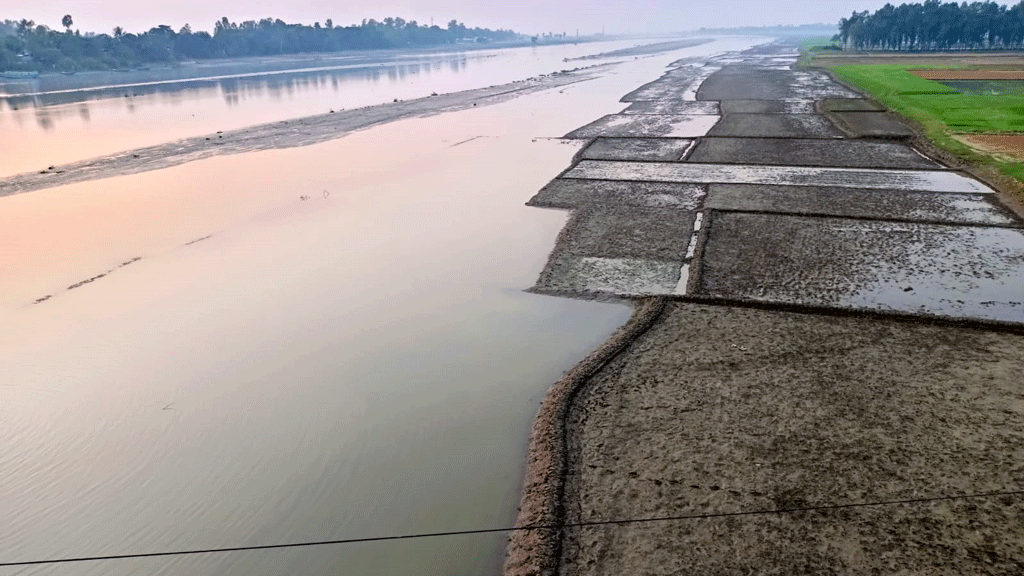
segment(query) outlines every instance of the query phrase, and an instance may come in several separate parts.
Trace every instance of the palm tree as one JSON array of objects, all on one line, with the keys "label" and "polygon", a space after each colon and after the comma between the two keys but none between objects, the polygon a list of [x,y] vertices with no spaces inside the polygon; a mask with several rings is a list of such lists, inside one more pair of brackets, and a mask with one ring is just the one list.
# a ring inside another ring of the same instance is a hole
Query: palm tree
[{"label": "palm tree", "polygon": [[62,24],[67,30],[70,34],[70,30],[73,24],[73,20],[71,15],[67,14],[62,17]]},{"label": "palm tree", "polygon": [[115,39],[119,39],[124,35],[124,31],[122,27],[118,26],[116,26],[113,30],[113,35]]}]

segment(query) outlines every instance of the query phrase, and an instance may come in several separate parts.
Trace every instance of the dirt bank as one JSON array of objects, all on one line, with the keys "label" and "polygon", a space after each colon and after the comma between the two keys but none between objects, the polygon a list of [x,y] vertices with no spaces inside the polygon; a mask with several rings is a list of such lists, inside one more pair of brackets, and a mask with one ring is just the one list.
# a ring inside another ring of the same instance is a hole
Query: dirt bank
[{"label": "dirt bank", "polygon": [[[568,412],[569,463],[566,479],[567,522],[572,523],[687,515],[726,515],[721,517],[665,522],[580,527],[567,530],[561,558],[562,574],[684,573],[689,574],[1019,574],[1024,568],[1024,498],[1009,496],[862,507],[857,504],[1024,490],[1024,389],[1015,383],[1024,367],[1024,336],[880,319],[807,315],[777,311],[706,306],[676,302],[668,305],[657,324],[583,386]],[[822,506],[850,506],[833,510],[736,515],[751,512]]]},{"label": "dirt bank", "polygon": [[[533,426],[520,510],[515,526],[521,527],[557,525],[565,521],[564,484],[571,456],[567,448],[567,416],[575,399],[593,376],[655,322],[665,305],[665,298],[651,298],[639,302],[631,319],[606,342],[549,389]],[[513,532],[508,545],[504,572],[505,576],[548,575],[557,570],[561,549],[561,538],[558,531],[546,528]]]}]

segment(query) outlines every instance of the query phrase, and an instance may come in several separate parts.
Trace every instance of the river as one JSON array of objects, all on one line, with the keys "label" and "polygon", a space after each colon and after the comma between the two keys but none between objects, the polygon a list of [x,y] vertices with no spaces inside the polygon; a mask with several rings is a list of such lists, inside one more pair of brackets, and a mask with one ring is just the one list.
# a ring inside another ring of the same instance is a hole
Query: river
[{"label": "river", "polygon": [[[642,42],[636,40],[449,52],[375,52],[365,55],[358,52],[281,62],[273,59],[195,64],[181,69],[117,73],[83,73],[70,77],[50,75],[33,81],[0,84],[0,135],[9,144],[0,155],[0,177],[120,151],[259,124],[353,108],[507,83],[512,81],[606,61],[602,59],[564,62],[568,59],[634,46]],[[299,69],[274,69],[281,64],[291,64]]]},{"label": "river", "polygon": [[[706,45],[626,62],[596,79],[461,112],[393,122],[315,146],[216,157],[173,168],[0,197],[0,472],[0,562],[479,529],[509,525],[514,521],[530,424],[546,388],[626,320],[631,309],[621,304],[578,301],[528,294],[567,215],[563,212],[526,208],[523,202],[566,167],[578,147],[557,137],[623,106],[617,99],[633,88],[658,77],[674,59],[746,48],[757,39],[723,39]],[[498,574],[506,535],[489,535],[1,569],[0,574],[122,575],[135,574],[243,575],[318,574],[425,576]],[[285,113],[266,92],[248,108],[262,120]],[[223,106],[197,91],[196,107]],[[173,108],[155,93],[152,114]]]}]

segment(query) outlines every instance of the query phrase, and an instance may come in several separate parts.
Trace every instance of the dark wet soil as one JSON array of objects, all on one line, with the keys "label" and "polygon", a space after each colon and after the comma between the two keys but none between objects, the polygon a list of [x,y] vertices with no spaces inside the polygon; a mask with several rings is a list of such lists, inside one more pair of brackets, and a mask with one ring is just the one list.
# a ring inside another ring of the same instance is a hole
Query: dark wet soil
[{"label": "dark wet soil", "polygon": [[[1024,572],[1024,500],[1018,494],[965,499],[926,500],[960,495],[1012,492],[1023,488],[1024,392],[1017,383],[1024,368],[1023,336],[922,324],[673,303],[657,325],[588,382],[572,405],[567,424],[571,459],[566,498],[569,522],[690,516],[687,520],[568,528],[561,558],[563,573],[576,575],[665,574],[782,574],[871,576],[881,574],[1012,575]],[[814,511],[772,512],[820,507]]]},{"label": "dark wet soil", "polygon": [[697,115],[701,114],[718,115],[722,112],[717,102],[705,102],[674,100],[666,101],[639,101],[631,103],[621,114],[644,114],[667,115]]},{"label": "dark wet soil", "polygon": [[668,207],[677,206],[687,210],[694,211],[699,208],[707,187],[696,185],[682,185],[665,183],[591,180],[557,179],[549,183],[530,200],[528,205],[541,207],[570,209],[592,205],[620,205],[646,207]]},{"label": "dark wet soil", "polygon": [[738,184],[711,184],[709,193],[704,205],[705,209],[738,212],[765,212],[814,216],[844,216],[856,218],[896,221],[1003,226],[1021,226],[1021,222],[1008,210],[993,202],[988,194],[965,194],[843,188]]},{"label": "dark wet soil", "polygon": [[664,115],[642,114],[614,114],[603,117],[564,136],[570,139],[587,139],[600,136],[611,137],[695,137],[705,135],[719,120],[719,116],[707,115]]},{"label": "dark wet soil", "polygon": [[882,112],[858,111],[837,111],[829,114],[841,127],[850,133],[855,138],[909,139],[914,136],[914,132],[908,126],[896,119],[893,115]]},{"label": "dark wet soil", "polygon": [[822,109],[829,112],[873,112],[886,111],[882,105],[867,99],[848,98],[844,99],[833,98],[822,100],[821,105]]},{"label": "dark wet soil", "polygon": [[873,168],[942,169],[941,165],[923,156],[908,146],[896,143],[853,140],[842,140],[838,141],[803,139],[721,138],[703,138],[687,158],[690,162],[756,164],[802,166],[854,167]]},{"label": "dark wet soil", "polygon": [[963,317],[1024,324],[1024,229],[945,225],[742,213],[715,213],[711,214],[707,241],[703,254],[699,286],[693,295],[751,301]]},{"label": "dark wet soil", "polygon": [[843,137],[843,133],[824,117],[813,114],[745,114],[733,113],[724,115],[724,119],[707,134],[711,136],[721,137],[786,138],[816,138],[835,139]]},{"label": "dark wet soil", "polygon": [[695,142],[691,139],[651,138],[610,138],[602,137],[594,140],[582,153],[581,157],[585,159],[601,160],[680,161]]},{"label": "dark wet soil", "polygon": [[[535,431],[533,462],[566,464],[529,468],[528,479],[546,473],[564,494],[531,484],[522,510],[546,509],[549,523],[611,522],[512,538],[506,574],[618,575],[623,574],[957,574],[1024,574],[1023,484],[1024,404],[1021,388],[1024,302],[1024,221],[1001,204],[990,187],[964,174],[948,170],[892,139],[902,138],[898,121],[823,74],[791,70],[794,46],[773,44],[702,61],[680,60],[663,77],[626,95],[634,112],[663,112],[660,126],[606,118],[585,128],[589,137],[631,136],[637,143],[608,138],[578,156],[576,164],[537,193],[530,204],[574,210],[535,289],[581,299],[665,295],[667,312],[615,359],[543,410],[569,411],[566,419]],[[684,161],[655,157],[663,147],[653,143],[673,116],[693,101],[720,102],[722,121],[696,140]],[[620,524],[615,520],[663,518],[670,515],[688,519]],[[609,131],[630,124],[628,135]],[[522,524],[539,516],[524,511]]]}]

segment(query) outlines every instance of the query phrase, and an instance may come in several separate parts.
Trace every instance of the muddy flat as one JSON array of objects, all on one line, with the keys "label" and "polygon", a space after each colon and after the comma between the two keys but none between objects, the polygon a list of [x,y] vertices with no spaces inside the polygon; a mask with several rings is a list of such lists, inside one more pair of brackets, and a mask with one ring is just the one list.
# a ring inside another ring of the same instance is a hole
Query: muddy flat
[{"label": "muddy flat", "polygon": [[587,139],[600,136],[611,137],[694,137],[706,135],[718,122],[721,117],[710,115],[692,115],[612,114],[599,119],[587,125],[572,131],[564,136],[570,139]]},{"label": "muddy flat", "polygon": [[715,102],[674,100],[664,101],[634,101],[621,114],[644,114],[667,115],[687,115],[700,114],[719,115],[721,111],[719,104]]},{"label": "muddy flat", "polygon": [[998,226],[1020,226],[1020,222],[1010,210],[992,201],[989,194],[971,194],[919,192],[897,190],[743,184],[711,184],[704,205],[704,209],[738,212],[766,212],[770,213],[848,217],[879,220],[958,224],[972,224]]},{"label": "muddy flat", "polygon": [[844,134],[824,117],[814,114],[760,114],[726,113],[721,122],[707,133],[711,136],[723,137],[782,138],[811,138],[834,139],[841,138]]},{"label": "muddy flat", "polygon": [[859,96],[846,88],[831,81],[827,76],[820,72],[795,71],[787,69],[775,69],[769,67],[738,64],[726,67],[712,74],[702,83],[697,91],[697,100],[776,100],[838,98],[853,98]]},{"label": "muddy flat", "polygon": [[712,164],[731,163],[802,166],[859,167],[872,168],[941,169],[942,165],[925,157],[909,146],[897,143],[850,140],[833,141],[812,139],[750,138],[736,138],[708,137],[701,140],[687,157],[686,161]]},{"label": "muddy flat", "polygon": [[725,100],[720,103],[722,112],[728,114],[814,114],[814,99],[783,99],[781,100]]},{"label": "muddy flat", "polygon": [[706,187],[702,185],[631,181],[585,180],[557,178],[546,185],[527,203],[532,206],[569,209],[591,205],[627,205],[647,207],[662,207],[679,206],[694,212],[699,208],[706,193]]},{"label": "muddy flat", "polygon": [[661,138],[616,138],[602,137],[596,139],[582,151],[581,157],[586,159],[599,160],[633,160],[672,161],[681,160],[691,148],[695,142],[691,139]]},{"label": "muddy flat", "polygon": [[1024,398],[1019,384],[1024,342],[1024,219],[1004,204],[1002,194],[966,173],[950,170],[898,140],[907,134],[897,118],[822,74],[793,70],[792,47],[779,43],[707,59],[703,66],[681,60],[656,81],[637,89],[645,110],[670,109],[689,99],[719,104],[723,119],[705,135],[695,135],[683,161],[654,158],[682,141],[636,132],[635,141],[599,138],[529,202],[533,205],[573,210],[533,290],[577,299],[634,299],[638,310],[627,327],[549,390],[533,438],[519,523],[570,527],[513,534],[506,564],[507,576],[547,573],[574,576],[673,573],[707,576],[726,574],[984,574],[1014,576],[1024,570],[1020,451],[1024,441]]},{"label": "muddy flat", "polygon": [[993,193],[991,189],[978,181],[956,172],[944,170],[914,170],[755,165],[741,164],[714,164],[583,160],[564,174],[564,178],[608,180],[669,182],[706,184],[713,183],[802,185],[943,192],[980,193]]},{"label": "muddy flat", "polygon": [[924,311],[936,315],[1024,323],[1024,230],[1019,229],[890,222],[759,214],[723,213],[712,216],[707,243],[704,249],[698,295],[746,300],[911,313]]}]

